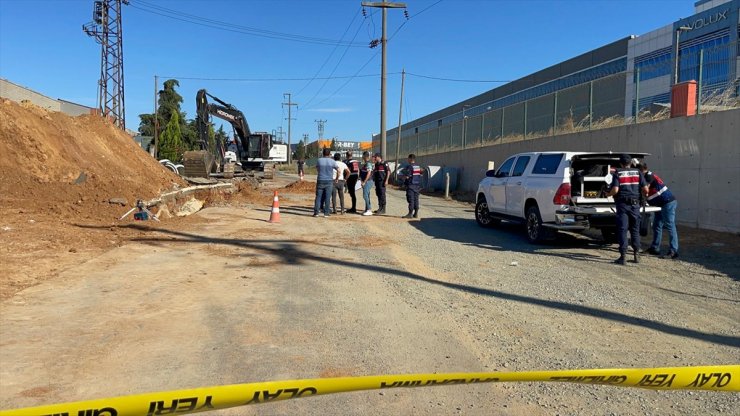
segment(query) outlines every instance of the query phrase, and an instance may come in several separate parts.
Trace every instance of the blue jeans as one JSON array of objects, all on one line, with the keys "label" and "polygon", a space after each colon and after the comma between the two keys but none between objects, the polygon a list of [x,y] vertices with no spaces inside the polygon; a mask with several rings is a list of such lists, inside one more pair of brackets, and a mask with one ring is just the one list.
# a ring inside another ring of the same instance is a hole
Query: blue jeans
[{"label": "blue jeans", "polygon": [[324,215],[329,215],[330,204],[330,200],[332,192],[333,186],[333,181],[331,180],[328,181],[323,180],[317,181],[316,190],[316,194],[314,206],[314,215],[318,215],[322,207]]},{"label": "blue jeans", "polygon": [[370,196],[371,189],[373,188],[374,184],[373,180],[371,179],[367,181],[363,187],[363,197],[365,204],[365,211],[371,211],[372,209],[371,201]]},{"label": "blue jeans", "polygon": [[660,250],[662,239],[662,231],[665,227],[669,234],[669,247],[672,252],[677,253],[679,248],[677,231],[675,221],[675,214],[677,205],[677,201],[674,200],[661,207],[661,211],[655,213],[653,228],[653,241],[650,247],[656,250]]}]

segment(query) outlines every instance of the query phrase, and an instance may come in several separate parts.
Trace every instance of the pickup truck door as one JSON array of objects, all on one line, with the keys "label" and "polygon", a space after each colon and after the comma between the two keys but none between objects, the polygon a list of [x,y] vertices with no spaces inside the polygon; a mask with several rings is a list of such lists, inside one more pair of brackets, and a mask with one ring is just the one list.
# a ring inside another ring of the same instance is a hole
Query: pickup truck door
[{"label": "pickup truck door", "polygon": [[505,161],[497,171],[495,175],[492,179],[489,194],[493,200],[489,207],[489,211],[500,213],[506,213],[506,186],[516,157],[511,157]]},{"label": "pickup truck door", "polygon": [[517,159],[506,185],[506,214],[522,218],[524,218],[523,208],[524,210],[525,188],[524,173],[531,161],[531,155],[520,155]]}]

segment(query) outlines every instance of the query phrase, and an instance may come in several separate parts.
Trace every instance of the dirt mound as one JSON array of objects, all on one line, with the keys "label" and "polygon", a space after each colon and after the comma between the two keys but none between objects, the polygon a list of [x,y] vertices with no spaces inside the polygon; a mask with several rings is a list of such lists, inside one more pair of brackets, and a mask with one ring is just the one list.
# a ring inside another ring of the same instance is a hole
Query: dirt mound
[{"label": "dirt mound", "polygon": [[183,186],[181,179],[163,167],[132,141],[130,136],[98,117],[88,116],[71,117],[62,113],[50,112],[30,104],[19,104],[4,99],[0,103],[0,192],[4,196],[0,208],[7,209],[9,205],[27,212],[40,213],[46,211],[62,217],[77,217],[85,211],[96,209],[95,217],[109,213],[109,198],[124,198],[130,206],[137,199],[149,199],[174,185]]},{"label": "dirt mound", "polygon": [[316,192],[316,186],[315,182],[303,181],[297,181],[285,186],[284,189],[288,190],[292,193],[300,194],[303,193],[308,194]]},{"label": "dirt mound", "polygon": [[[180,178],[164,168],[137,145],[128,135],[101,118],[92,116],[71,117],[61,113],[51,112],[28,103],[20,104],[0,98],[0,242],[0,264],[4,265],[0,277],[0,299],[11,295],[21,289],[53,277],[69,265],[78,264],[107,249],[121,244],[137,233],[112,227],[139,199],[150,199],[175,186],[187,186]],[[173,226],[194,221],[180,219]]]}]

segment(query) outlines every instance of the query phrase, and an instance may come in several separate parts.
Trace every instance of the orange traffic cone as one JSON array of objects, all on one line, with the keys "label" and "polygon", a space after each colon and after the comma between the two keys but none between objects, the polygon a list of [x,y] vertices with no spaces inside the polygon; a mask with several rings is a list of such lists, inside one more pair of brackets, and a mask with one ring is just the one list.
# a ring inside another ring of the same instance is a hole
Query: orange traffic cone
[{"label": "orange traffic cone", "polygon": [[278,192],[276,191],[275,190],[274,195],[273,203],[270,216],[268,222],[273,223],[279,223],[280,221],[279,201],[278,196]]}]

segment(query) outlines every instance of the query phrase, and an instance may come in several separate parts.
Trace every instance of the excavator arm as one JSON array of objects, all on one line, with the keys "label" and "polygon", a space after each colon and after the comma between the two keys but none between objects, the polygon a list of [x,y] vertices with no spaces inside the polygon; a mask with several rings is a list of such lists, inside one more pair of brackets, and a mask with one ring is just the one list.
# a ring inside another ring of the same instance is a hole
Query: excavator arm
[{"label": "excavator arm", "polygon": [[[196,100],[197,104],[197,127],[199,140],[202,150],[209,150],[209,124],[210,116],[214,116],[222,119],[230,123],[239,139],[236,145],[249,155],[250,146],[249,139],[251,132],[247,121],[243,113],[232,105],[227,103],[208,93],[204,88],[197,92]],[[208,103],[208,96],[216,102],[214,103]]]}]

